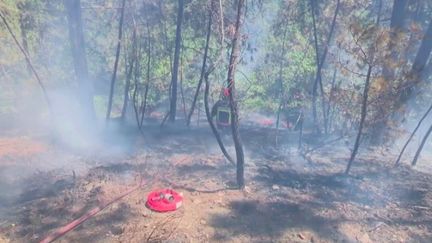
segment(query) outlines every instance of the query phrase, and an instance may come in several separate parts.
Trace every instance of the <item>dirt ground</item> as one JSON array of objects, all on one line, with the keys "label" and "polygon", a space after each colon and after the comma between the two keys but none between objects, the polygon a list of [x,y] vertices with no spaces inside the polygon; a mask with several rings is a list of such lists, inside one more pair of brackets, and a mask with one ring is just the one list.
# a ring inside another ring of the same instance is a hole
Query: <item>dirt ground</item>
[{"label": "dirt ground", "polygon": [[[244,128],[242,133],[246,154],[246,187],[244,191],[235,190],[235,167],[224,159],[207,128],[169,128],[162,132],[154,128],[143,135],[124,135],[117,144],[105,143],[90,151],[75,151],[53,143],[49,139],[41,138],[9,136],[0,138],[0,238],[0,242],[37,242],[54,230],[79,217],[91,209],[113,198],[144,180],[144,186],[101,212],[61,238],[57,242],[412,242],[432,242],[432,175],[404,167],[392,168],[393,154],[375,149],[362,149],[350,176],[342,175],[349,153],[342,140],[320,148],[314,147],[317,139],[305,138],[310,145],[302,151],[302,157],[297,149],[297,133],[280,132],[279,146],[274,147],[274,131],[267,128]],[[166,187],[175,189],[184,195],[183,207],[173,213],[155,213],[145,207],[146,195],[152,190]],[[230,145],[230,137],[225,135],[224,140]]]}]

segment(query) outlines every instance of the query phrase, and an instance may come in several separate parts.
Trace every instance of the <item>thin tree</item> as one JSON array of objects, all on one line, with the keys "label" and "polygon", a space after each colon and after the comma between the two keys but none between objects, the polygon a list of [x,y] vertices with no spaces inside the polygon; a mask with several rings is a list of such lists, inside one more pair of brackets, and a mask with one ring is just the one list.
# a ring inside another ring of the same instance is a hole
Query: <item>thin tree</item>
[{"label": "thin tree", "polygon": [[387,59],[382,71],[383,77],[390,82],[394,80],[395,70],[393,63],[397,61],[398,52],[396,46],[401,40],[400,34],[403,30],[405,19],[408,0],[395,0],[393,6],[391,18],[390,23],[390,36],[388,45],[388,49],[389,55],[385,58]]},{"label": "thin tree", "polygon": [[314,35],[314,40],[316,55],[316,63],[317,69],[315,79],[313,85],[313,109],[314,123],[317,131],[319,131],[317,117],[316,105],[317,93],[318,83],[320,86],[321,95],[322,103],[322,109],[325,134],[328,130],[328,123],[327,114],[325,106],[325,95],[322,82],[322,69],[328,53],[328,49],[330,45],[335,28],[336,22],[340,7],[340,0],[337,0],[336,7],[330,27],[330,30],[328,34],[326,43],[324,47],[324,50],[320,58],[319,54],[317,36],[317,32],[315,16],[315,0],[311,0],[312,12],[313,27]]},{"label": "thin tree", "polygon": [[410,86],[406,89],[404,91],[401,96],[399,101],[399,105],[403,104],[411,98],[412,98],[414,93],[414,89],[419,82],[424,79],[427,73],[425,68],[429,58],[432,51],[432,20],[431,20],[425,33],[423,37],[419,48],[414,61],[410,72],[407,78],[412,81]]},{"label": "thin tree", "polygon": [[[317,0],[310,0],[311,10],[312,21],[313,27],[314,43],[316,55],[316,66],[318,67],[320,66],[320,62],[318,45],[318,41],[316,24],[315,11],[316,13],[315,6],[315,1]],[[312,97],[313,121],[315,132],[320,133],[320,130],[318,122],[317,113],[316,102],[317,96],[318,80],[317,78],[313,84],[312,93]]]},{"label": "thin tree", "polygon": [[[18,4],[17,2],[17,7],[19,10],[19,21],[21,34],[22,46],[25,51],[25,52],[29,54],[28,37],[28,32],[29,26],[33,21],[28,14],[26,8],[27,10],[30,6],[29,7],[29,2],[19,2]],[[30,67],[26,62],[27,66],[27,70],[30,75],[32,75],[32,72]]]},{"label": "thin tree", "polygon": [[286,40],[287,28],[285,28],[284,31],[282,39],[282,44],[281,53],[280,51],[281,56],[279,62],[280,62],[279,67],[278,77],[279,89],[279,104],[276,117],[276,128],[275,143],[277,147],[278,145],[279,126],[280,120],[280,116],[284,102],[284,92],[283,73],[285,65],[284,62],[285,56]]},{"label": "thin tree", "polygon": [[368,95],[370,85],[370,81],[372,70],[373,65],[370,63],[368,63],[368,68],[363,95],[360,124],[359,127],[354,146],[352,151],[351,156],[346,169],[345,173],[348,174],[352,165],[353,162],[357,154],[359,148],[362,132],[363,132],[364,122],[366,118],[367,113],[367,109]]},{"label": "thin tree", "polygon": [[[141,129],[140,122],[140,115],[139,110],[140,112],[141,107],[138,107],[137,102],[137,98],[139,86],[139,79],[141,72],[140,73],[141,66],[139,61],[137,61],[137,62],[134,68],[134,84],[132,98],[132,102],[134,110],[136,121],[136,122],[138,129]],[[141,60],[141,44],[137,50],[136,56],[137,54],[137,59],[140,60]]]},{"label": "thin tree", "polygon": [[49,110],[51,116],[53,115],[51,103],[44,84],[43,83],[40,77],[34,67],[30,58],[28,54],[23,47],[19,42],[15,34],[6,19],[0,11],[0,18],[1,18],[9,33],[12,37],[15,43],[23,55],[35,78],[41,89]]},{"label": "thin tree", "polygon": [[[394,83],[395,78],[395,70],[397,70],[397,65],[395,65],[399,60],[399,52],[397,47],[398,43],[402,42],[402,35],[407,11],[408,0],[394,0],[391,18],[390,23],[389,42],[386,48],[387,55],[385,55],[385,61],[382,70],[382,75],[388,84]],[[388,117],[386,117],[380,121],[374,124],[372,129],[375,135],[372,141],[375,143],[379,143],[385,129]],[[378,110],[378,114],[383,114],[385,107],[379,105]]]},{"label": "thin tree", "polygon": [[152,52],[151,35],[150,28],[147,20],[147,31],[148,39],[147,46],[148,44],[147,53],[147,64],[146,77],[147,81],[145,85],[144,98],[142,107],[141,111],[140,128],[142,127],[146,111],[148,94],[150,85],[151,71],[151,58]]},{"label": "thin tree", "polygon": [[117,44],[115,61],[111,80],[109,97],[108,102],[108,104],[106,116],[106,122],[110,119],[113,101],[114,91],[116,78],[120,54],[121,45],[123,29],[124,16],[125,6],[126,0],[123,0],[122,3],[120,20],[119,21],[118,37]]},{"label": "thin tree", "polygon": [[89,79],[88,68],[85,49],[85,43],[82,25],[81,7],[80,0],[65,0],[64,3],[67,12],[67,16],[69,31],[69,38],[72,51],[73,61],[74,65],[75,73],[80,90],[80,102],[82,107],[86,114],[90,118],[94,118],[95,114],[93,100],[93,85]]},{"label": "thin tree", "polygon": [[184,116],[186,121],[188,115],[186,109],[186,104],[185,100],[183,84],[184,64],[183,59],[183,55],[181,55],[180,62],[180,90],[182,105]]},{"label": "thin tree", "polygon": [[[210,111],[209,102],[209,95],[210,85],[209,76],[216,68],[221,62],[224,52],[224,45],[225,41],[224,34],[224,28],[222,0],[219,0],[220,22],[220,32],[221,36],[220,41],[219,55],[215,62],[213,62],[206,70],[204,67],[204,78],[205,82],[204,97],[204,107],[207,119],[212,132],[213,133],[222,152],[225,157],[231,164],[235,165],[234,161],[227,151],[224,145],[221,137],[213,121],[213,118]],[[209,9],[209,20],[212,20],[212,11],[214,8],[214,1],[211,1],[211,6]],[[206,46],[209,46],[210,40],[210,35],[206,40]],[[211,34],[211,24],[207,34]],[[203,57],[208,60],[208,54]],[[207,62],[207,60],[203,60],[203,62]]]},{"label": "thin tree", "polygon": [[[368,67],[364,88],[363,92],[363,96],[361,112],[361,116],[358,130],[354,146],[351,155],[350,159],[348,162],[345,172],[345,174],[348,174],[351,168],[357,154],[360,144],[363,129],[367,114],[368,97],[370,85],[370,81],[374,63],[375,56],[376,46],[369,47],[368,49],[370,49],[368,53],[372,56],[368,57],[368,54],[366,53],[356,39],[356,44],[358,48],[361,52],[361,54]],[[376,27],[378,27],[380,23],[381,13],[381,8],[380,6],[377,14]],[[382,0],[379,0],[379,5],[382,6]],[[365,34],[369,31],[364,31],[363,34]],[[372,45],[376,45],[373,42]],[[378,40],[380,37],[378,35]]]},{"label": "thin tree", "polygon": [[227,82],[229,93],[230,108],[232,117],[231,121],[232,135],[234,143],[236,154],[236,159],[237,169],[236,173],[237,177],[237,183],[239,188],[244,188],[244,153],[241,138],[239,132],[239,123],[238,106],[236,98],[235,79],[235,74],[240,51],[241,35],[241,19],[243,14],[243,10],[244,0],[239,0],[237,6],[237,14],[235,26],[235,31],[234,36],[232,42],[232,47],[229,64],[228,71],[228,77]]},{"label": "thin tree", "polygon": [[[129,66],[125,68],[126,72],[125,88],[124,91],[123,104],[121,116],[122,121],[124,121],[126,117],[127,109],[129,101],[129,94],[131,83],[132,76],[134,68],[134,64],[135,66],[137,61],[136,48],[137,48],[136,27],[134,27],[132,39],[132,50],[130,54]],[[125,62],[126,64],[126,59]]]},{"label": "thin tree", "polygon": [[210,85],[209,78],[209,74],[207,71],[204,78],[205,82],[204,99],[204,103],[207,120],[212,131],[223,154],[230,163],[234,165],[235,163],[231,156],[229,154],[224,145],[221,137],[213,121],[213,119],[210,111],[209,102],[209,93]]},{"label": "thin tree", "polygon": [[187,117],[187,123],[186,121],[187,126],[190,126],[191,117],[192,117],[196,104],[197,99],[201,88],[205,73],[209,46],[209,42],[211,34],[212,18],[212,14],[211,10],[209,10],[209,14],[207,28],[206,40],[205,44],[203,60],[201,68],[200,77],[198,83],[193,100],[191,106],[190,110]]},{"label": "thin tree", "polygon": [[422,117],[419,121],[417,125],[410,135],[403,147],[395,163],[395,166],[398,166],[400,163],[401,158],[407,147],[410,142],[414,136],[417,131],[418,130],[425,119],[431,111],[432,109],[432,104],[426,111]]},{"label": "thin tree", "polygon": [[416,152],[416,153],[412,162],[412,166],[415,166],[419,157],[426,142],[428,138],[432,132],[432,125],[431,125],[426,133],[423,138],[419,147]]},{"label": "thin tree", "polygon": [[334,91],[336,87],[337,68],[335,66],[332,79],[330,93],[329,92],[329,97],[327,105],[326,115],[327,121],[324,123],[327,124],[327,129],[331,131],[332,123],[331,115],[332,101],[334,97]]},{"label": "thin tree", "polygon": [[178,76],[179,64],[181,44],[181,38],[182,26],[184,10],[184,2],[183,0],[179,0],[178,3],[177,24],[176,31],[176,35],[174,55],[174,60],[172,74],[171,85],[171,89],[170,112],[169,119],[172,123],[173,122],[175,121],[177,105],[177,92]]},{"label": "thin tree", "polygon": [[[202,75],[205,82],[204,93],[204,107],[207,119],[212,132],[213,133],[222,152],[225,157],[230,163],[234,165],[235,163],[231,156],[229,154],[224,145],[221,137],[213,121],[213,118],[210,111],[209,100],[209,96],[210,84],[209,77],[211,73],[215,70],[215,66],[210,67],[206,71],[206,65],[208,57],[208,52],[211,35],[211,28],[213,19],[212,16],[212,12],[214,5],[213,1],[211,1],[211,6],[208,12],[208,17],[207,34],[205,48],[206,46],[205,54],[203,58],[203,65],[201,69]],[[221,47],[220,51],[222,54],[223,48],[224,38],[222,35],[221,42]]]}]

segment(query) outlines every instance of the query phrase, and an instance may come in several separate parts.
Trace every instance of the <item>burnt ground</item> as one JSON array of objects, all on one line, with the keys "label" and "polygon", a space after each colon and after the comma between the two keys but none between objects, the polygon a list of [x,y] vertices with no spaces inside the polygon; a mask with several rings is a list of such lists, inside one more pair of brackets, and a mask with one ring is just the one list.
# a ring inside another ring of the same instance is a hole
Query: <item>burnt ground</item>
[{"label": "burnt ground", "polygon": [[[113,204],[57,241],[60,242],[273,242],[432,242],[432,176],[406,167],[393,168],[391,164],[395,155],[370,148],[361,151],[350,176],[341,174],[345,167],[349,152],[342,140],[317,149],[317,139],[309,137],[309,148],[304,158],[297,149],[296,134],[283,131],[276,148],[273,129],[245,127],[242,132],[246,155],[246,174],[247,188],[243,191],[234,190],[235,168],[222,157],[214,139],[207,128],[166,128],[163,133],[156,127],[149,127],[143,136],[130,131],[120,138],[116,136],[117,143],[102,143],[87,151],[77,151],[61,145],[54,145],[46,138],[19,137],[8,135],[0,139],[0,238],[0,242],[37,242],[55,229],[82,215],[89,210],[138,184],[142,178],[146,182],[143,187],[121,200]],[[146,195],[151,189],[172,187],[183,194],[185,199],[182,209],[172,213],[154,213],[145,207]],[[230,137],[226,135],[223,139],[231,146]],[[107,141],[114,137],[104,137]]]}]

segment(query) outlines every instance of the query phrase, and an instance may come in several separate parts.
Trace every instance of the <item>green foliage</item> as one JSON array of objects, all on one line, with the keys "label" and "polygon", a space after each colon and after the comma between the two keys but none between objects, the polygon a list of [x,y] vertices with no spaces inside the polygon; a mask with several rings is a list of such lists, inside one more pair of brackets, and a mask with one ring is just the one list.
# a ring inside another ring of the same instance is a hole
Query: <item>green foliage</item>
[{"label": "green foliage", "polygon": [[[310,108],[312,87],[317,67],[313,39],[310,1],[290,0],[252,1],[248,5],[242,33],[242,50],[235,82],[242,110],[275,113],[281,105],[285,108],[296,107]],[[341,1],[341,11],[336,22],[335,37],[330,43],[327,59],[322,71],[324,101],[331,103],[331,110],[340,127],[344,123],[354,123],[358,117],[366,64],[371,63],[376,66],[371,85],[371,111],[376,114],[383,113],[374,107],[384,99],[394,100],[400,86],[406,84],[406,74],[410,69],[412,60],[430,13],[430,6],[426,4],[422,11],[423,19],[409,20],[411,27],[402,33],[394,49],[399,53],[407,52],[397,62],[390,63],[385,58],[391,54],[386,47],[390,40],[387,24],[376,25],[376,2],[364,0],[358,1]],[[118,114],[123,101],[127,67],[136,54],[138,68],[133,74],[129,97],[133,95],[137,80],[137,103],[143,102],[145,86],[149,85],[148,106],[166,111],[169,94],[177,8],[177,1],[127,0],[120,61],[114,95],[114,113]],[[7,19],[20,42],[25,43],[31,58],[42,79],[50,90],[65,88],[75,90],[77,86],[68,34],[68,25],[63,1],[39,0],[2,0],[0,4],[0,11]],[[83,25],[87,60],[90,78],[95,87],[95,105],[98,116],[104,116],[115,57],[121,1],[117,0],[93,1],[81,0]],[[186,109],[190,106],[200,75],[205,41],[210,1],[186,1],[182,34],[181,66],[180,70]],[[0,72],[1,98],[15,96],[21,92],[29,96],[41,90],[34,89],[35,82],[28,70],[25,61],[2,22],[0,28]],[[217,100],[226,83],[232,29],[236,14],[234,1],[223,1],[224,26],[221,26],[220,12],[218,4],[212,10],[213,23],[211,35],[208,66],[212,65],[222,53],[222,60],[210,76],[212,99]],[[322,55],[333,17],[336,0],[317,1],[318,54]],[[396,81],[391,84],[380,76],[380,69],[385,65],[396,70]],[[13,102],[1,99],[0,109],[2,113],[14,111]],[[381,16],[390,16],[392,4],[385,0]],[[133,34],[135,30],[137,50],[133,53]],[[336,67],[338,74],[332,87],[333,71]],[[384,106],[389,113],[393,110],[391,102]],[[221,47],[220,40],[223,34],[225,42]],[[147,64],[150,57],[150,68],[147,74]]]}]

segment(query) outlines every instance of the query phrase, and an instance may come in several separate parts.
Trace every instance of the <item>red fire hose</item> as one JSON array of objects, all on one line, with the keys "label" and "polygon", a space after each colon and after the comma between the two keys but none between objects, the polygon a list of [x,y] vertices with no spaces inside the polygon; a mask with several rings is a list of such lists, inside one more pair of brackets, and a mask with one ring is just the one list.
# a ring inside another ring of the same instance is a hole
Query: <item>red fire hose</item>
[{"label": "red fire hose", "polygon": [[121,199],[130,194],[138,189],[144,184],[143,181],[136,186],[126,191],[112,200],[107,202],[103,203],[97,207],[94,208],[79,218],[58,229],[49,235],[41,241],[39,242],[42,243],[50,243],[64,235],[70,231],[74,229],[81,224],[101,211],[113,203]]},{"label": "red fire hose", "polygon": [[158,212],[165,212],[174,211],[181,207],[183,198],[180,194],[173,190],[169,189],[162,189],[164,190],[159,190],[151,192],[148,196],[147,199],[147,206],[151,209]]},{"label": "red fire hose", "polygon": [[[81,224],[95,215],[113,203],[125,197],[138,189],[144,185],[145,181],[141,179],[141,182],[136,186],[126,191],[118,196],[112,200],[104,203],[101,203],[98,207],[94,208],[79,218],[58,229],[50,234],[40,241],[40,243],[49,243],[54,241],[77,227]],[[160,175],[158,175],[147,183],[151,183],[150,184],[158,180]],[[164,176],[168,176],[173,173],[171,171],[164,173]],[[185,159],[179,162],[179,163],[185,160]]]}]

